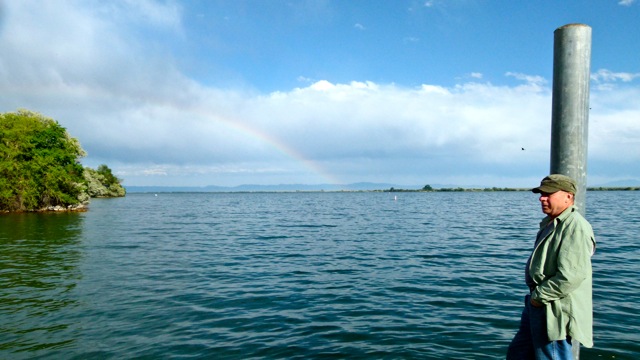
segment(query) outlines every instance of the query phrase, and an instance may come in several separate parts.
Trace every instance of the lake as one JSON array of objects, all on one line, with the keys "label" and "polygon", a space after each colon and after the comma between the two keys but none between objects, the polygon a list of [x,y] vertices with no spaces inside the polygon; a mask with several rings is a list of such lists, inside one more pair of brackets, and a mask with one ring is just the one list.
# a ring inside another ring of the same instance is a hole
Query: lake
[{"label": "lake", "polygon": [[[525,288],[523,270],[542,216],[536,195],[528,192],[376,193],[299,192],[295,193],[135,193],[117,199],[93,199],[88,212],[53,214],[0,214],[0,359],[201,359],[504,359],[508,344],[517,329]],[[594,258],[594,349],[582,348],[581,359],[633,359],[640,353],[640,191],[593,192],[587,194],[587,218],[594,227],[598,247]]]}]

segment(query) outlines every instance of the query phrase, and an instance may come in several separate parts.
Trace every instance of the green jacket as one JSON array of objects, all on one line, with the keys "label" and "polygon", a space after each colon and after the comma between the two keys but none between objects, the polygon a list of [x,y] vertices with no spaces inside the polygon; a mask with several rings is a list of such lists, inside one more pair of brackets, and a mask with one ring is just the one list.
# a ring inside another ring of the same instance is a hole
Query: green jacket
[{"label": "green jacket", "polygon": [[[553,228],[545,238],[540,240],[532,254],[529,269],[529,274],[537,285],[531,296],[535,300],[545,305],[547,321],[547,333],[550,341],[561,340],[569,336],[578,341],[588,348],[593,346],[592,326],[593,322],[592,297],[592,276],[591,257],[594,253],[596,244],[594,234],[591,226],[575,208],[571,206],[553,220]],[[547,217],[540,224],[541,231],[550,223],[551,219]]]}]

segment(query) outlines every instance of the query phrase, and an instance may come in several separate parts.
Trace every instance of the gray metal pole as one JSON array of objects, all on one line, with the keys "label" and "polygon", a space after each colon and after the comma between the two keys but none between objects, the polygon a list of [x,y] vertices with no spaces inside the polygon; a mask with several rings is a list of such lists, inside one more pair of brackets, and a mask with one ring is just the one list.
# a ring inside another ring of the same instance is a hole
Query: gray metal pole
[{"label": "gray metal pole", "polygon": [[[551,150],[550,172],[563,174],[574,178],[577,183],[577,193],[575,197],[575,205],[584,216],[586,212],[586,191],[588,128],[591,43],[592,29],[588,26],[583,24],[569,24],[554,30],[554,51]],[[578,341],[573,340],[572,345],[574,359],[579,359],[580,345]]]},{"label": "gray metal pole", "polygon": [[553,78],[551,153],[550,169],[552,173],[560,173],[574,178],[577,183],[576,206],[584,216],[586,208],[587,147],[588,137],[589,90],[590,72],[591,42],[592,31],[589,26],[582,24],[569,24],[554,30],[554,55]]}]

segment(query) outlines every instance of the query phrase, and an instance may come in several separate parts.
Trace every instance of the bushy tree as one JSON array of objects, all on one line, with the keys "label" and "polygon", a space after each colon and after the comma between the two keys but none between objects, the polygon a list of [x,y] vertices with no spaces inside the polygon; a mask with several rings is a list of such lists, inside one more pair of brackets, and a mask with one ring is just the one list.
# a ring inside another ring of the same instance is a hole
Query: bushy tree
[{"label": "bushy tree", "polygon": [[0,209],[13,211],[18,210],[35,210],[53,206],[66,206],[79,204],[83,199],[85,191],[83,168],[78,160],[86,154],[76,139],[69,136],[65,128],[61,126],[54,120],[27,110],[20,110],[14,113],[0,113]]},{"label": "bushy tree", "polygon": [[121,180],[114,176],[111,169],[105,164],[99,166],[97,170],[89,168],[85,168],[84,172],[85,179],[87,182],[87,189],[89,197],[122,197],[126,195],[126,191],[121,185]]}]

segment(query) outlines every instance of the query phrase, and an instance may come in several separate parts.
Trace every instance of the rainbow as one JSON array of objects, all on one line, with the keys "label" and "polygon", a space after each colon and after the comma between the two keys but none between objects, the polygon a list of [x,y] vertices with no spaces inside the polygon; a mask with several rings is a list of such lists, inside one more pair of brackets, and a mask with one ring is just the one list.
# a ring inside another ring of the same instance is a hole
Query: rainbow
[{"label": "rainbow", "polygon": [[230,129],[250,138],[252,140],[256,140],[268,145],[272,149],[299,164],[305,169],[319,177],[322,181],[332,185],[342,185],[341,180],[336,177],[315,161],[306,157],[300,152],[274,136],[257,128],[249,126],[244,122],[238,120],[226,118],[212,114],[205,110],[194,111],[194,109],[190,109],[190,112],[195,112],[206,119],[214,121]]}]

